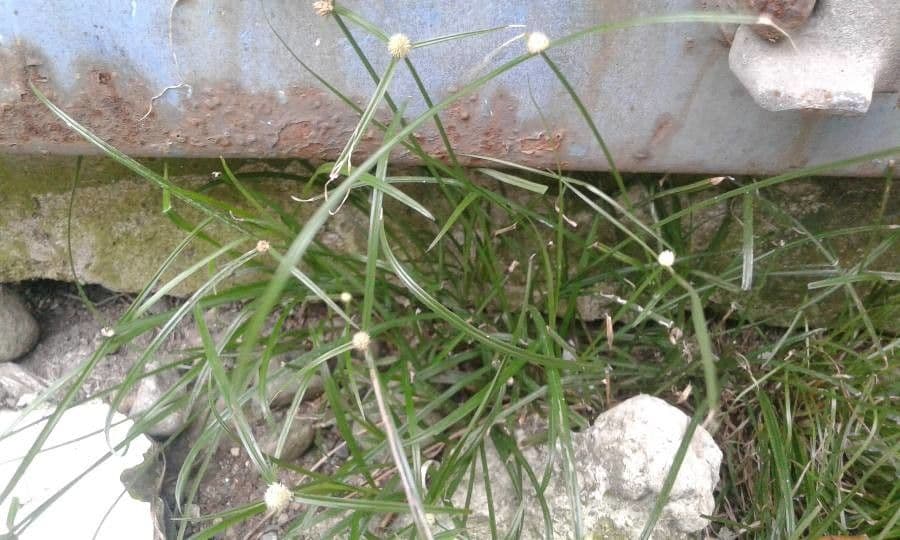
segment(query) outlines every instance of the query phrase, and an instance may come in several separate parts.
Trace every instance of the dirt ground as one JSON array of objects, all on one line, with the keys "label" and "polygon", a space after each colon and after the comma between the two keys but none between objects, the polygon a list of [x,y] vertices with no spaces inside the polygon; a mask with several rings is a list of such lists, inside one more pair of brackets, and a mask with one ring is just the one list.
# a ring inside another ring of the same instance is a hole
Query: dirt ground
[{"label": "dirt ground", "polygon": [[[86,308],[73,284],[38,280],[24,284],[19,289],[31,306],[41,328],[41,338],[34,350],[19,361],[22,366],[45,381],[50,382],[75,369],[88,359],[102,340],[101,330],[115,321],[125,312],[132,297],[96,287],[86,287],[87,295],[97,307],[96,315]],[[198,433],[198,429],[189,429],[168,444],[165,451],[165,471],[159,492],[163,505],[156,505],[156,513],[165,512],[165,518],[156,522],[164,523],[169,537],[178,527],[173,518],[209,516],[250,503],[260,502],[267,487],[238,440],[223,439],[212,459],[192,505],[182,505],[180,513],[174,499],[175,482],[182,463]],[[293,425],[305,422],[314,425],[314,439],[309,449],[292,464],[325,473],[332,471],[346,458],[346,452],[339,444],[341,438],[324,417],[321,397],[302,404]],[[83,398],[97,394],[123,378],[149,340],[146,336],[102,359],[87,379],[77,397]],[[282,538],[281,533],[305,508],[295,503],[276,518],[248,520],[218,537],[224,539]],[[176,330],[160,351],[161,358],[199,345],[199,338],[189,325],[184,324]],[[301,474],[280,469],[279,480],[289,486],[297,485],[304,479]],[[261,439],[271,425],[260,417],[251,418],[255,434]],[[273,419],[279,427],[285,412],[275,410]],[[160,309],[173,306],[177,300],[165,299]],[[189,525],[186,531],[187,535],[201,528]]]}]

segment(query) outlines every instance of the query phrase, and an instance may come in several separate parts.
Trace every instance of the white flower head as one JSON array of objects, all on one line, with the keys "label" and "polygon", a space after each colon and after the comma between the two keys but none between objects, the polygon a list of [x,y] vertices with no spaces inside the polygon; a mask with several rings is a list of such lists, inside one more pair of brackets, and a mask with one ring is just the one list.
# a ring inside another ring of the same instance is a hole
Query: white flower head
[{"label": "white flower head", "polygon": [[401,59],[405,58],[409,53],[412,47],[412,44],[410,40],[405,34],[399,33],[393,35],[389,38],[387,46],[390,53],[394,58]]},{"label": "white flower head", "polygon": [[352,300],[353,299],[352,294],[346,291],[345,291],[341,293],[340,294],[339,298],[341,302],[345,304],[349,304]]},{"label": "white flower head", "polygon": [[660,252],[658,256],[658,262],[661,266],[669,268],[673,266],[676,256],[674,252],[670,250],[665,250]]},{"label": "white flower head", "polygon": [[270,249],[270,245],[268,241],[264,240],[259,240],[256,245],[256,251],[260,253],[265,253]]},{"label": "white flower head", "polygon": [[334,9],[334,5],[333,0],[316,0],[312,5],[317,15],[322,16],[326,16],[332,13]]},{"label": "white flower head", "polygon": [[276,482],[268,486],[264,498],[267,510],[275,514],[282,512],[286,508],[293,498],[292,492],[280,482]]},{"label": "white flower head", "polygon": [[549,47],[550,41],[548,37],[542,32],[532,32],[527,35],[526,45],[527,51],[531,54],[537,54],[542,52]]},{"label": "white flower head", "polygon": [[352,338],[352,345],[354,349],[364,352],[367,351],[370,345],[370,336],[367,332],[363,331],[359,331],[354,334]]}]

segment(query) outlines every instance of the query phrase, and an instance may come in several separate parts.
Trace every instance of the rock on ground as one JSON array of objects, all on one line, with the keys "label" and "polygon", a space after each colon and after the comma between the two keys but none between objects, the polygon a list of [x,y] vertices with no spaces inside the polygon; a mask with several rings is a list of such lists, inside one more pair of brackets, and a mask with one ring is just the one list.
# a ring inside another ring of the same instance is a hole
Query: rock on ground
[{"label": "rock on ground", "polygon": [[0,408],[5,407],[10,409],[27,406],[46,386],[41,380],[18,364],[8,362],[0,364]]},{"label": "rock on ground", "polygon": [[[638,538],[652,510],[689,421],[689,417],[663,400],[647,395],[638,395],[602,414],[586,432],[573,434],[573,440],[584,532],[588,538]],[[652,538],[660,539],[690,538],[708,525],[703,515],[711,514],[715,508],[713,492],[717,485],[722,453],[707,431],[698,426]],[[545,538],[545,527],[543,513],[530,482],[523,473],[521,480],[523,497],[518,497],[514,481],[507,472],[509,467],[492,443],[487,443],[487,468],[497,524],[502,536],[517,524],[517,514],[522,513],[521,538]],[[552,457],[553,476],[544,494],[548,507],[555,538],[574,538],[573,512],[559,452],[551,452],[544,445],[523,450],[523,455],[539,479]],[[484,478],[477,473],[474,483],[467,527],[471,538],[480,538],[482,533],[490,534]],[[454,506],[465,507],[468,483],[464,481],[453,497]]]},{"label": "rock on ground", "polygon": [[[128,404],[128,414],[133,420],[138,421],[165,397],[168,392],[179,383],[179,376],[174,370],[170,369],[143,377],[138,384],[133,400]],[[184,406],[176,403],[184,394],[183,389],[177,389],[172,393],[161,411],[168,410],[159,420],[146,428],[145,433],[155,438],[162,439],[170,437],[182,429],[189,413]],[[160,367],[154,363],[150,363],[145,370],[150,371]]]},{"label": "rock on ground", "polygon": [[38,325],[24,301],[15,291],[7,286],[0,285],[0,362],[4,362],[14,360],[29,352],[36,344],[40,334]]},{"label": "rock on ground", "polygon": [[313,443],[315,436],[315,429],[311,423],[302,419],[297,418],[294,421],[288,433],[280,454],[277,452],[280,429],[274,429],[269,431],[260,441],[260,447],[263,452],[271,456],[277,457],[286,461],[294,461],[300,458],[303,454]]},{"label": "rock on ground", "polygon": [[[299,392],[304,382],[297,372],[289,369],[283,369],[278,372],[272,373],[267,383],[267,397],[270,409],[284,409],[290,406],[297,392]],[[319,375],[313,375],[306,385],[303,396],[304,400],[314,399],[324,393],[324,383]]]}]

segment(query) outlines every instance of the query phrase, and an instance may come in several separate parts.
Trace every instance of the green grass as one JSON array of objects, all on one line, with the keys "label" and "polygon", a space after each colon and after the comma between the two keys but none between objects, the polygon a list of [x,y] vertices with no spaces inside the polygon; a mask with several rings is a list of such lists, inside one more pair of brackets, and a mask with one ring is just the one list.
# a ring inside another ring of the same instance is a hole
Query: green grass
[{"label": "green grass", "polygon": [[[290,51],[300,64],[362,117],[341,158],[293,179],[303,202],[268,200],[255,175],[235,174],[223,160],[223,178],[246,202],[238,207],[182,186],[106,144],[33,89],[55,114],[112,158],[159,187],[164,211],[187,237],[135,300],[88,363],[53,394],[60,405],[0,499],[6,499],[95,364],[108,352],[150,332],[154,337],[126,379],[102,393],[116,405],[135,386],[160,344],[184,321],[196,325],[203,346],[166,367],[176,369],[201,432],[180,470],[176,490],[179,511],[192,502],[217,447],[224,440],[240,441],[264,484],[274,482],[280,469],[294,467],[262,452],[246,417],[254,406],[267,415],[266,381],[286,371],[303,380],[294,407],[314,374],[322,376],[328,412],[349,456],[329,475],[306,470],[306,481],[288,487],[305,509],[287,528],[298,533],[326,519],[337,536],[373,537],[385,516],[406,513],[405,537],[450,537],[434,521],[465,527],[465,511],[447,503],[472,472],[482,474],[486,439],[503,449],[522,490],[541,484],[549,472],[529,468],[510,434],[520,414],[538,414],[548,420],[547,442],[558,446],[576,529],[583,529],[571,435],[616,402],[644,391],[672,401],[682,392],[692,429],[705,424],[726,454],[713,526],[761,538],[814,538],[826,534],[867,534],[874,538],[900,538],[896,338],[881,331],[891,323],[900,297],[896,272],[879,270],[879,260],[897,249],[898,231],[891,224],[892,170],[883,179],[884,201],[869,224],[810,231],[790,215],[775,191],[782,185],[855,163],[900,154],[900,147],[842,162],[812,167],[765,179],[679,181],[666,189],[621,176],[593,118],[553,58],[554,48],[593,33],[688,21],[743,22],[734,17],[689,15],[651,18],[595,27],[562,38],[541,54],[516,56],[436,103],[415,72],[415,52],[377,74],[353,34],[358,30],[386,40],[378,26],[339,6],[322,24],[337,24],[377,86],[366,108],[360,108]],[[524,62],[544,62],[571,98],[609,162],[612,181],[498,161],[482,169],[463,168],[439,120],[442,109]],[[789,321],[754,315],[755,292],[785,272],[810,284]],[[321,231],[336,212],[357,213],[368,237],[363,251],[338,252],[321,243]],[[219,515],[178,521],[178,537],[207,538],[267,511],[261,501]],[[388,92],[397,69],[410,69],[427,112],[408,118]],[[579,320],[576,299],[602,291],[614,293],[605,324]],[[164,295],[195,274],[207,276],[203,286],[174,310],[153,311]],[[740,201],[719,232],[696,245],[705,209],[729,204]],[[432,122],[446,145],[447,162],[426,154],[411,134]],[[230,302],[241,307],[224,332],[213,337],[203,320],[208,311]],[[136,422],[132,437],[184,402],[174,390]],[[849,267],[835,256],[832,243],[847,235],[866,245],[865,256]],[[356,137],[372,126],[383,131],[383,145],[357,163],[352,153]],[[180,252],[193,243],[207,244],[210,254],[163,282]],[[288,330],[282,323],[291,313],[313,303],[323,315],[318,323]],[[763,244],[760,220],[786,224],[795,233],[782,245]],[[418,171],[395,174],[390,151],[402,146],[421,159]],[[817,305],[837,298],[842,309],[828,329],[814,326]],[[765,262],[782,259],[810,249],[821,267],[773,267]],[[20,509],[12,521],[18,533],[41,514]],[[420,42],[415,48],[506,29],[495,28]],[[230,238],[213,238],[205,229],[214,220],[230,228]],[[297,204],[317,205],[310,218],[300,223],[290,208]],[[656,255],[667,248],[679,254],[673,268],[659,266]],[[353,342],[362,331],[378,346],[360,350]],[[237,284],[230,278],[248,268],[257,272]],[[275,354],[290,354],[284,367],[271,363]],[[375,113],[386,108],[393,116],[386,124]],[[371,435],[363,440],[353,430],[360,425]],[[504,530],[490,512],[491,531]],[[354,301],[341,304],[340,293],[349,291]],[[283,440],[291,425],[275,425]],[[645,530],[660,516],[661,500]],[[672,466],[679,468],[686,443]]]}]

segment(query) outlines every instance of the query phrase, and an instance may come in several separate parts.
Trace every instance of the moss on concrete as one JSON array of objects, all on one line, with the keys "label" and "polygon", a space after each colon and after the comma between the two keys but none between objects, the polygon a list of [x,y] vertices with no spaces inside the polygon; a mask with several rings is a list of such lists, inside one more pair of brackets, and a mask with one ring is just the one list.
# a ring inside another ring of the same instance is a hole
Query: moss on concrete
[{"label": "moss on concrete", "polygon": [[[72,246],[76,269],[81,280],[121,291],[138,291],[184,236],[162,212],[160,190],[107,158],[89,157],[83,160],[83,171],[73,216]],[[75,157],[0,156],[0,282],[40,278],[73,280],[67,259],[66,218]],[[755,223],[757,276],[752,292],[739,294],[718,293],[712,298],[724,307],[735,301],[754,317],[778,324],[789,324],[798,306],[818,292],[806,288],[812,277],[779,275],[785,269],[828,268],[828,261],[812,242],[790,249],[783,248],[805,237],[791,223],[757,207]],[[813,233],[871,224],[882,202],[884,183],[877,180],[820,179],[793,181],[763,193]],[[740,272],[740,199],[733,200],[702,210],[682,221],[682,227],[691,239],[690,252],[701,257],[704,270],[718,274],[725,270]],[[347,204],[319,237],[327,245],[341,252],[364,252],[367,218]],[[826,239],[821,243],[836,256],[842,268],[851,268],[893,230],[876,233],[862,233]],[[221,168],[218,160],[169,160],[169,172],[175,182],[195,189],[211,181],[210,172]],[[288,196],[300,188],[292,181],[264,181],[253,184],[303,222],[316,205],[293,203]],[[523,251],[534,241],[531,230],[518,230],[500,236],[497,246],[498,261],[526,260],[530,253]],[[391,216],[391,226],[403,228],[425,245],[434,236],[408,208],[389,202],[385,209]],[[845,294],[839,291],[809,310],[811,324],[831,324],[848,315]],[[875,297],[868,302],[881,327],[900,332],[900,305]],[[291,170],[292,161],[230,160],[234,170]],[[887,249],[869,268],[893,272],[900,267],[900,249]],[[172,271],[178,271],[210,249],[204,242],[195,241]],[[900,198],[896,194],[888,198],[883,223],[900,222]],[[229,187],[214,188],[213,194],[239,204],[240,198]],[[574,204],[568,211],[581,223],[588,223],[592,214]],[[209,231],[218,239],[226,241],[235,234],[219,225]],[[424,186],[413,189],[413,196],[434,205]],[[685,196],[680,205],[686,207],[709,193]],[[614,242],[614,230],[598,230],[605,243]],[[869,282],[855,285],[863,296],[874,290]],[[200,283],[200,276],[177,291],[185,294]],[[176,209],[194,221],[200,216],[181,205]],[[154,170],[162,170],[162,160],[145,160]],[[499,212],[496,225],[503,228],[507,217]],[[648,224],[654,222],[648,211],[643,217]],[[722,243],[709,246],[717,235]],[[615,290],[617,284],[607,284],[606,290]]]},{"label": "moss on concrete", "polygon": [[[117,291],[138,291],[185,236],[162,211],[161,190],[107,159],[86,157],[72,215],[71,243],[75,269],[81,282],[100,284]],[[55,157],[0,156],[0,282],[36,279],[74,280],[68,261],[67,216],[75,158]],[[196,190],[210,182],[210,172],[221,167],[217,160],[173,161],[169,169],[174,182]],[[290,202],[292,184],[284,182],[261,182],[254,185],[273,200],[279,201],[302,222],[315,206]],[[322,235],[338,250],[356,250],[365,243],[348,231],[363,230],[353,225],[354,212],[349,210],[333,222],[341,234],[327,232]],[[209,244],[196,239],[164,278],[172,276],[212,249]],[[224,243],[237,237],[237,233],[221,224],[212,224],[206,231],[214,238]],[[225,187],[212,189],[212,194],[240,206],[244,206],[235,190]],[[176,201],[176,211],[191,222],[198,222],[201,217],[198,212]],[[204,275],[198,275],[175,291],[186,295],[201,283]],[[234,170],[241,170],[246,165],[238,160],[229,163]],[[245,247],[249,250],[257,239],[250,239]],[[150,165],[161,170],[161,161]]]}]

